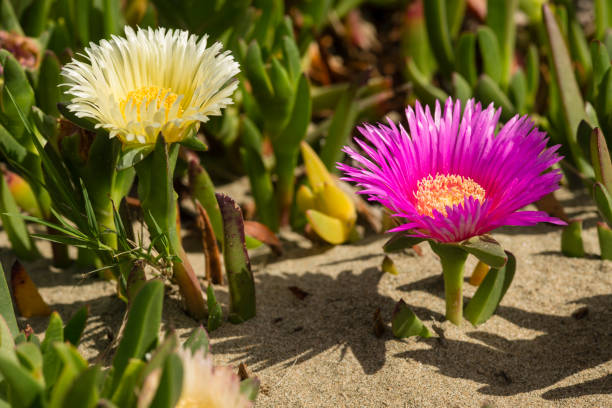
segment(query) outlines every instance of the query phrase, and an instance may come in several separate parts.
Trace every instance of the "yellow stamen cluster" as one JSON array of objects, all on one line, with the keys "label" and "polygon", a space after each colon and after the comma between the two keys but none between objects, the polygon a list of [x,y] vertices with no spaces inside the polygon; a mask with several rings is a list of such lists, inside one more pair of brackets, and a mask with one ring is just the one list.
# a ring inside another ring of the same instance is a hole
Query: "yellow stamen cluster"
[{"label": "yellow stamen cluster", "polygon": [[466,198],[471,197],[482,202],[485,197],[485,190],[476,182],[470,178],[452,174],[448,175],[436,174],[436,176],[429,175],[418,181],[417,185],[417,189],[415,193],[417,212],[422,215],[433,216],[433,209],[447,216],[446,206],[451,207],[458,204],[462,204]]},{"label": "yellow stamen cluster", "polygon": [[[125,98],[120,101],[120,109],[125,119],[126,115],[126,108],[135,106],[136,108],[138,121],[141,121],[141,107],[144,101],[146,107],[152,102],[156,100],[156,109],[159,110],[163,107],[165,110],[165,120],[168,121],[168,117],[170,110],[179,96],[168,88],[161,88],[154,86],[150,86],[148,87],[143,87],[128,93]],[[183,109],[179,106],[177,114],[177,117],[181,117],[183,113]]]}]

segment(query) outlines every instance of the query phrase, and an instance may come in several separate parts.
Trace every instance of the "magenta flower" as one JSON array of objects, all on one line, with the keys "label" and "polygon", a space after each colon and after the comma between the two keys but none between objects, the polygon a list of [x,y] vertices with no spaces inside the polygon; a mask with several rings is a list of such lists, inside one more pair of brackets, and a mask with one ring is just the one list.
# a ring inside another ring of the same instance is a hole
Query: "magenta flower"
[{"label": "magenta flower", "polygon": [[561,176],[560,170],[547,170],[562,158],[556,152],[559,146],[546,147],[548,138],[534,126],[527,116],[515,116],[496,132],[501,109],[495,110],[492,104],[483,110],[480,103],[469,100],[462,115],[460,102],[448,98],[443,113],[437,101],[433,117],[428,106],[424,110],[420,103],[416,102],[416,112],[409,106],[406,111],[409,132],[389,120],[389,126],[364,124],[359,130],[369,143],[356,137],[355,141],[366,153],[361,154],[347,146],[343,150],[359,163],[360,168],[338,163],[338,168],[347,175],[343,179],[357,183],[362,189],[361,194],[369,195],[369,200],[377,201],[392,211],[395,217],[400,217],[404,223],[391,231],[406,231],[407,235],[429,239],[443,243],[453,243],[484,234],[504,225],[525,226],[543,222],[566,224],[540,211],[518,211],[557,189]]}]

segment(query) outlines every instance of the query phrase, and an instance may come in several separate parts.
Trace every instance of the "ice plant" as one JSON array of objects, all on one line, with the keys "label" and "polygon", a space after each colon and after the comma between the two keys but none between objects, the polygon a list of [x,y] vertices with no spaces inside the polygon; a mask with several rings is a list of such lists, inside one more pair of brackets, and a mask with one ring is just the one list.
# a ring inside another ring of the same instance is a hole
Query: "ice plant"
[{"label": "ice plant", "polygon": [[65,66],[62,73],[66,80],[67,93],[73,96],[69,109],[79,117],[93,119],[98,127],[106,129],[111,137],[119,137],[124,144],[154,144],[160,131],[168,144],[179,141],[187,137],[192,129],[208,120],[208,116],[221,114],[221,109],[232,103],[231,96],[237,87],[237,81],[230,81],[239,71],[239,66],[228,51],[222,52],[222,44],[217,42],[207,48],[207,35],[200,38],[185,31],[160,28],[135,30],[125,27],[125,38],[113,36],[111,40],[104,40],[85,49],[86,61],[75,60]]},{"label": "ice plant", "polygon": [[441,259],[445,285],[447,318],[455,324],[461,323],[463,268],[469,252],[488,264],[499,269],[504,267],[507,257],[496,242],[485,234],[503,225],[526,226],[542,222],[565,224],[560,220],[549,216],[542,211],[518,211],[558,188],[561,175],[558,170],[548,170],[562,158],[556,152],[559,146],[546,148],[547,139],[544,132],[539,131],[526,116],[515,116],[497,131],[501,109],[496,110],[492,104],[485,109],[473,100],[468,101],[462,112],[460,100],[453,102],[449,97],[443,110],[438,102],[433,113],[418,102],[415,109],[407,108],[408,131],[389,120],[389,126],[364,124],[359,130],[366,140],[355,138],[363,154],[349,147],[343,149],[358,165],[337,164],[345,174],[344,179],[358,184],[370,200],[379,202],[390,210],[401,221],[401,225],[390,230],[415,240],[427,240]]},{"label": "ice plant", "polygon": [[76,117],[95,121],[95,129],[107,132],[110,138],[118,138],[123,146],[118,168],[134,166],[138,177],[139,195],[145,221],[158,251],[178,257],[173,266],[173,277],[179,286],[187,309],[194,318],[201,319],[206,316],[206,308],[200,285],[183,249],[176,223],[177,205],[172,181],[178,152],[179,143],[200,147],[195,135],[200,123],[208,120],[208,116],[221,114],[221,109],[232,103],[231,97],[237,86],[237,81],[232,78],[239,72],[239,66],[228,51],[223,52],[220,42],[207,47],[207,36],[200,38],[185,31],[163,29],[134,29],[125,27],[125,38],[115,36],[85,49],[84,60],[74,60],[63,68],[62,74],[66,80],[67,93],[73,96],[67,110]]},{"label": "ice plant", "polygon": [[194,353],[189,349],[181,349],[178,351],[183,367],[183,378],[182,391],[176,406],[178,408],[246,408],[254,406],[247,396],[241,392],[240,377],[229,367],[215,366],[211,354],[205,355],[201,349]]}]

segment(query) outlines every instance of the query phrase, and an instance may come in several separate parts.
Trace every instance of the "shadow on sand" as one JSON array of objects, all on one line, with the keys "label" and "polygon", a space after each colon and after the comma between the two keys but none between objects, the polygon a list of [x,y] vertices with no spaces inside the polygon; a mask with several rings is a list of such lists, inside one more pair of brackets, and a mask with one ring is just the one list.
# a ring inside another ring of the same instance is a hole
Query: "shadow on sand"
[{"label": "shadow on sand", "polygon": [[[499,306],[497,315],[518,326],[541,332],[532,339],[511,340],[485,331],[472,331],[467,335],[478,342],[470,342],[447,339],[446,347],[439,347],[436,342],[428,340],[431,348],[424,350],[410,350],[396,355],[437,367],[443,375],[456,378],[467,378],[486,385],[479,389],[483,394],[505,396],[547,388],[566,378],[582,371],[599,365],[612,359],[612,295],[601,295],[567,301],[578,309],[583,305],[582,313],[571,316],[561,316],[530,312],[512,307]],[[612,377],[608,375],[581,384],[551,389],[543,394],[543,398],[552,400],[591,394],[612,394]],[[441,297],[444,288],[437,277],[432,277],[404,286],[403,290],[424,290]]]}]

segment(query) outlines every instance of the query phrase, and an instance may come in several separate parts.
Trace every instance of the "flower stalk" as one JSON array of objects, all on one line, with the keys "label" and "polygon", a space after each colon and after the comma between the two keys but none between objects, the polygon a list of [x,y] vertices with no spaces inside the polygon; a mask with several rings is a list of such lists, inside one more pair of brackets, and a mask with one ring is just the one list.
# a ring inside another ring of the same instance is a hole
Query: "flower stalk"
[{"label": "flower stalk", "polygon": [[150,231],[152,241],[159,252],[176,256],[180,261],[173,262],[173,277],[178,285],[188,313],[196,319],[201,320],[206,316],[206,306],[202,290],[192,267],[182,246],[176,222],[177,212],[177,195],[173,188],[173,175],[179,148],[178,144],[167,145],[161,134],[158,139],[153,152],[135,166],[139,180],[138,187],[144,219]]},{"label": "flower stalk", "polygon": [[464,271],[464,267],[468,254],[465,250],[455,245],[449,244],[441,244],[430,241],[431,248],[439,257],[442,265],[445,291],[446,309],[446,318],[456,325],[460,325],[463,317],[463,298],[462,291]]}]

